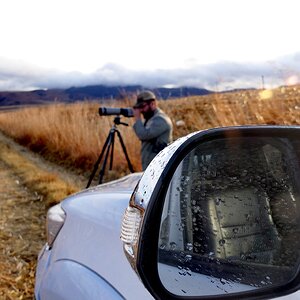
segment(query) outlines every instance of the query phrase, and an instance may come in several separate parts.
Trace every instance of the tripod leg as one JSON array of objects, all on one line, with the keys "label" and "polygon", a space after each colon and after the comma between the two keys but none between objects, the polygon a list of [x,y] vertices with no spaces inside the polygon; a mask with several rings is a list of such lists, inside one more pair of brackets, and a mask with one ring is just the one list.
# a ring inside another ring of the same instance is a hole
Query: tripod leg
[{"label": "tripod leg", "polygon": [[95,164],[92,172],[89,179],[88,183],[86,187],[87,188],[89,187],[97,171],[99,165],[101,161],[107,146],[110,142],[111,138],[111,134],[110,132],[107,138],[100,154]]},{"label": "tripod leg", "polygon": [[111,144],[110,143],[107,149],[105,157],[103,163],[102,167],[99,173],[99,184],[101,184],[104,176],[106,166],[109,154],[111,148]]},{"label": "tripod leg", "polygon": [[102,167],[99,173],[99,184],[101,184],[104,175],[107,162],[109,154],[110,153],[111,153],[110,164],[110,170],[112,169],[113,155],[114,148],[115,134],[116,130],[117,129],[113,128],[110,133],[110,139],[106,153]]},{"label": "tripod leg", "polygon": [[111,146],[111,150],[110,165],[109,170],[112,170],[113,164],[113,158],[114,148],[115,134],[116,130],[115,128],[112,135]]},{"label": "tripod leg", "polygon": [[120,143],[122,147],[124,154],[126,158],[129,169],[132,174],[134,171],[134,170],[130,161],[125,145],[121,135],[119,131],[117,129],[116,131],[118,135],[118,137],[120,141]]},{"label": "tripod leg", "polygon": [[105,170],[107,163],[108,158],[111,148],[111,144],[112,146],[111,141],[113,139],[111,139],[106,151],[106,152],[103,163],[101,169],[99,173],[99,184],[101,184],[104,176]]}]

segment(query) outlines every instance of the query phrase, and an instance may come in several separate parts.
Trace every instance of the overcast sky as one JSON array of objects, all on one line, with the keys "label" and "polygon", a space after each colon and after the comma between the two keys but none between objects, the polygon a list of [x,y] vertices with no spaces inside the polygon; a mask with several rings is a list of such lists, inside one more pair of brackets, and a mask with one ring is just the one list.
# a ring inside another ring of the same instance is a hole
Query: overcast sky
[{"label": "overcast sky", "polygon": [[38,88],[62,88],[95,84],[139,84],[150,87],[165,86],[193,86],[219,90],[248,87],[273,87],[277,85],[298,83],[300,79],[300,40],[299,36],[300,20],[299,16],[300,0],[146,0],[1,0],[0,5],[1,16],[0,21],[0,90],[26,90]]}]

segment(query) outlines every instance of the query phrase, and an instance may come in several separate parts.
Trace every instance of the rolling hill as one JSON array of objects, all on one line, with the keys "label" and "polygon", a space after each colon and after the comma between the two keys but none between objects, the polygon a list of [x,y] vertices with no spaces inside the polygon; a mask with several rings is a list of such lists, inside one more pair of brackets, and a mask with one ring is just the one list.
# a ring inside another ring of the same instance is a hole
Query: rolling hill
[{"label": "rolling hill", "polygon": [[[139,85],[133,86],[115,86],[93,85],[94,86],[77,87],[73,87],[66,89],[56,89],[40,90],[26,91],[0,92],[0,106],[8,106],[29,105],[46,104],[56,102],[72,102],[86,100],[96,100],[119,99],[124,99],[126,96],[135,94],[145,88]],[[190,96],[195,95],[206,95],[213,92],[205,89],[190,87],[182,87],[180,88],[155,88],[151,89],[156,93],[158,99],[166,99]]]}]

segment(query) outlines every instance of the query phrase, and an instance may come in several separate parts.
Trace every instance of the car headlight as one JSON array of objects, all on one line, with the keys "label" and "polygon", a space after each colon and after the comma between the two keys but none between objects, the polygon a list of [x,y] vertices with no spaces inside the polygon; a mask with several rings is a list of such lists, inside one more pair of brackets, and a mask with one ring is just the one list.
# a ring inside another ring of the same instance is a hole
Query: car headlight
[{"label": "car headlight", "polygon": [[62,227],[65,221],[66,215],[66,214],[63,209],[62,210],[61,204],[57,204],[49,209],[47,213],[46,226],[47,242],[50,248],[51,248],[53,244],[55,239]]}]

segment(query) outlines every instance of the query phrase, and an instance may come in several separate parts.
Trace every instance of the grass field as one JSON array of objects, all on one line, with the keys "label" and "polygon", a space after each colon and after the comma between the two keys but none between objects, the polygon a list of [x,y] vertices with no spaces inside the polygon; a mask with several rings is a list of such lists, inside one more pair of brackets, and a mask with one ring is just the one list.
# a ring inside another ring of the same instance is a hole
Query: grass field
[{"label": "grass field", "polygon": [[[51,160],[63,165],[85,172],[90,172],[99,155],[109,131],[113,124],[114,116],[99,116],[98,111],[100,104],[94,101],[69,104],[58,104],[50,106],[33,107],[0,113],[0,130],[20,143],[41,154]],[[206,96],[197,96],[165,101],[159,101],[159,105],[172,119],[174,126],[174,139],[194,131],[221,126],[263,124],[300,125],[300,86],[291,86],[270,90],[249,90],[227,93],[213,94]],[[140,156],[140,144],[131,127],[134,119],[122,117],[122,121],[127,122],[129,126],[118,126],[125,143],[131,161],[136,171],[141,171]],[[114,154],[114,163],[113,170],[110,174],[110,179],[116,178],[128,173],[127,164],[117,139]],[[117,107],[131,107],[134,100],[129,100],[109,102],[100,106]]]}]

